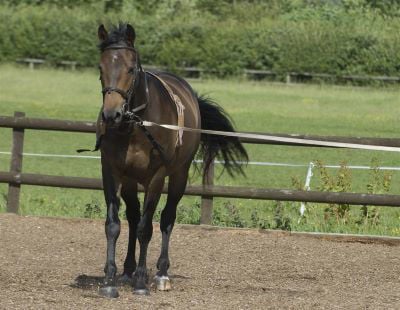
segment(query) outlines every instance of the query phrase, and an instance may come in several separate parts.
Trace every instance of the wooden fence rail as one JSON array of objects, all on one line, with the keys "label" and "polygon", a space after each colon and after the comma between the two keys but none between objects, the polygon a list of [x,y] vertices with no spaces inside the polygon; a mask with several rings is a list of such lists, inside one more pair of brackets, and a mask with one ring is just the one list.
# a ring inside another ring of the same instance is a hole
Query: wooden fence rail
[{"label": "wooden fence rail", "polygon": [[[284,77],[287,84],[294,82],[295,80],[314,79],[312,78],[348,81],[369,81],[388,82],[395,83],[400,82],[400,76],[380,76],[353,74],[332,74],[326,73],[304,72],[296,72],[292,71],[288,72],[281,72],[269,70],[245,69],[242,72],[244,76],[249,77],[255,77],[259,78],[268,77],[278,77],[276,76]],[[202,74],[207,73],[215,74],[217,70],[213,69],[205,69],[197,67],[179,67],[174,69],[184,73],[194,76],[201,77]],[[147,65],[142,66],[147,70],[156,70],[160,71],[166,70],[170,70],[170,68],[161,66]]]},{"label": "wooden fence rail", "polygon": [[[10,172],[0,172],[0,183],[9,183],[9,188],[7,202],[7,211],[17,213],[19,205],[20,186],[24,184],[31,185],[99,190],[103,189],[101,179],[22,173],[24,129],[48,130],[90,133],[95,133],[95,123],[89,122],[48,119],[26,118],[22,112],[15,112],[14,117],[0,116],[0,127],[13,128],[13,142],[10,168]],[[241,187],[213,186],[213,169],[211,169],[210,174],[205,177],[203,185],[186,187],[185,195],[202,196],[201,211],[201,224],[211,224],[212,216],[212,203],[213,197],[256,199],[324,203],[385,206],[400,207],[400,195],[380,195],[349,193],[306,191]],[[293,137],[306,139],[386,146],[400,147],[400,139],[365,138],[361,137],[328,137],[304,135],[277,134],[283,137]],[[250,139],[242,139],[242,142],[247,143],[298,145],[297,144],[257,141]],[[314,145],[302,145],[309,147]],[[143,191],[143,187],[138,189]],[[166,192],[166,186],[163,191]]]},{"label": "wooden fence rail", "polygon": [[[193,185],[186,188],[185,195],[196,196],[235,198],[267,200],[294,201],[305,202],[328,203],[360,205],[368,205],[394,207],[400,206],[400,195],[386,195],[333,192],[306,191],[283,189],[269,189],[244,187],[205,185]],[[94,178],[72,177],[37,174],[24,173],[0,172],[0,183],[33,185],[53,187],[82,189],[103,190],[102,180]],[[167,185],[165,185],[162,192],[167,194]],[[143,192],[143,187],[138,187],[139,192]]]},{"label": "wooden fence rail", "polygon": [[[247,69],[243,69],[242,74],[249,78],[255,77],[259,78],[270,77],[284,77],[286,83],[289,84],[298,80],[309,80],[314,78],[328,80],[357,81],[369,81],[388,82],[395,83],[400,82],[400,76],[385,76],[353,74],[333,74],[327,73],[305,72],[296,72],[292,71],[286,72],[281,72],[269,70]],[[214,69],[205,69],[198,67],[178,67],[173,69],[185,74],[198,77],[205,73],[214,74],[218,71]],[[143,66],[145,70],[168,71],[172,69],[164,66],[144,65]]]}]

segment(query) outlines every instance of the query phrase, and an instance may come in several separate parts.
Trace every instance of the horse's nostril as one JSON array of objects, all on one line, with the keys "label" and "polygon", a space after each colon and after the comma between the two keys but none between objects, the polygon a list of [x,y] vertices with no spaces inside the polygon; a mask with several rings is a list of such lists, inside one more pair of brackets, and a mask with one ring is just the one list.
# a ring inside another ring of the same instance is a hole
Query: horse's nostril
[{"label": "horse's nostril", "polygon": [[111,109],[109,110],[107,109],[102,112],[102,120],[105,122],[113,123],[115,122],[119,123],[122,119],[122,111],[118,110]]}]

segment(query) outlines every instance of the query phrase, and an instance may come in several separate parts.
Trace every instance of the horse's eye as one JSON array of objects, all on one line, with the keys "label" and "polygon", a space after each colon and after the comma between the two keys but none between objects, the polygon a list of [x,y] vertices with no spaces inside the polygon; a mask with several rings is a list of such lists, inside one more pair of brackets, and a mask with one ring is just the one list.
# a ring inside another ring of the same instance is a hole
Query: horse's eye
[{"label": "horse's eye", "polygon": [[130,74],[134,74],[135,72],[135,68],[134,67],[130,67],[128,70],[129,75]]}]

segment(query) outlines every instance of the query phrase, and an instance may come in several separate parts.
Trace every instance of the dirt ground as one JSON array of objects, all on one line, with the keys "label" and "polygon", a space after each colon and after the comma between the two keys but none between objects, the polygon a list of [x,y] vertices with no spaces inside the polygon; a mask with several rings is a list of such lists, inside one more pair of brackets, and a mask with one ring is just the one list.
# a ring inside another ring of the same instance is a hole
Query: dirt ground
[{"label": "dirt ground", "polygon": [[[173,290],[168,292],[152,291],[150,296],[135,296],[129,286],[119,287],[120,298],[112,300],[100,297],[97,292],[102,277],[105,258],[105,241],[103,221],[96,220],[26,217],[7,214],[0,214],[0,309],[309,309],[314,308],[341,309],[400,309],[400,242],[384,243],[320,239],[288,234],[261,232],[254,230],[212,229],[204,227],[176,225],[171,242],[171,265],[170,272],[173,282]],[[156,260],[159,254],[160,235],[156,225],[149,252],[148,266],[154,276]],[[118,245],[117,261],[121,271],[127,242],[127,225],[124,221]]]}]

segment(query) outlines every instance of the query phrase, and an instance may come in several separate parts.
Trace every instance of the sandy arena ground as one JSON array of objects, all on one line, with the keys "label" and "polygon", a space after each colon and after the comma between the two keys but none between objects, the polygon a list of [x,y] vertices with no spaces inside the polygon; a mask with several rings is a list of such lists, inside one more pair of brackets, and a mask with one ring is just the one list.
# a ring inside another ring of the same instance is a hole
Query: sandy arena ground
[{"label": "sandy arena ground", "polygon": [[[105,241],[103,221],[97,220],[26,217],[7,214],[0,214],[0,309],[319,309],[400,309],[400,242],[372,242],[349,239],[343,240],[319,239],[280,233],[260,232],[256,230],[214,229],[197,226],[177,225],[172,236],[170,273],[173,281],[173,290],[168,292],[157,292],[152,290],[150,296],[135,296],[129,286],[120,287],[120,298],[112,300],[100,297],[97,292],[98,286],[102,279],[105,259]],[[156,225],[149,251],[148,265],[152,276],[155,272],[155,264],[159,254],[160,234]],[[118,245],[117,262],[121,271],[127,243],[127,225],[124,221]]]}]

